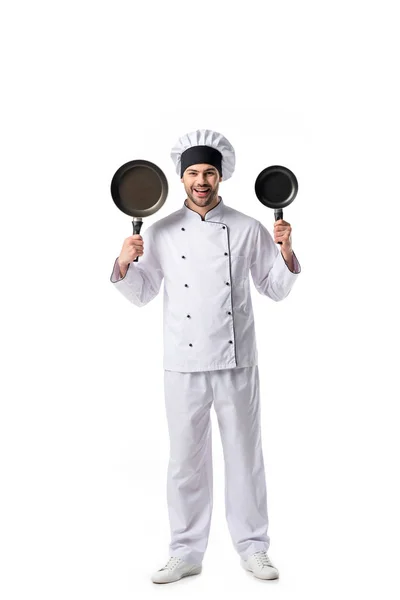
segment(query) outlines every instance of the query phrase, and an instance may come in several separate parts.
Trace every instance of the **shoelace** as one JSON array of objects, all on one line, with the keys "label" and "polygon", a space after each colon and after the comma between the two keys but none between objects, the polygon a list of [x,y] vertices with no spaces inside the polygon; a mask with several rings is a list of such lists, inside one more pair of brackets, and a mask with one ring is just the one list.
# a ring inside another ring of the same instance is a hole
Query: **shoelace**
[{"label": "shoelace", "polygon": [[273,566],[265,551],[259,551],[255,553],[255,557],[258,563],[262,565],[260,566]]},{"label": "shoelace", "polygon": [[160,570],[167,570],[165,569],[172,570],[181,562],[181,559],[177,557],[172,557],[168,560],[167,564]]}]

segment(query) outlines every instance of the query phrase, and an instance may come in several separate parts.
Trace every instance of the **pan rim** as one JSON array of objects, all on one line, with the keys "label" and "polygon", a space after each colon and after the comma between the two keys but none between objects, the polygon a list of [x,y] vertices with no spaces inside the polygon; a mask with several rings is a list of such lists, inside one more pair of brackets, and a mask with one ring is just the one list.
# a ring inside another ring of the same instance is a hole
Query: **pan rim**
[{"label": "pan rim", "polygon": [[[256,179],[255,186],[255,192],[260,202],[270,208],[283,208],[292,203],[296,196],[298,191],[298,182],[296,177],[290,169],[281,165],[272,165],[267,167],[260,172]],[[278,203],[272,201],[264,194],[262,192],[260,188],[263,186],[265,179],[268,175],[276,172],[280,172],[286,175],[290,180],[292,188],[290,195],[285,200]]]}]

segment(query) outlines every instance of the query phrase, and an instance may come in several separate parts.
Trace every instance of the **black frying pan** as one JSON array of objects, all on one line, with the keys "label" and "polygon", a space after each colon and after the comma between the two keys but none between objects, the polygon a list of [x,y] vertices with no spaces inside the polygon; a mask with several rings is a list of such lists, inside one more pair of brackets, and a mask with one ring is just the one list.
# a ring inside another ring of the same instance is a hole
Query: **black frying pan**
[{"label": "black frying pan", "polygon": [[[296,178],[292,171],[285,167],[276,165],[265,168],[257,177],[255,184],[255,190],[257,197],[262,204],[270,208],[274,208],[275,221],[283,218],[283,208],[292,203],[296,196],[298,191],[298,183]],[[280,244],[283,242],[277,242]]]},{"label": "black frying pan", "polygon": [[[115,173],[111,182],[111,194],[114,202],[119,209],[126,214],[133,217],[133,234],[139,234],[142,226],[142,217],[146,217],[151,215],[158,211],[164,204],[168,194],[168,185],[166,177],[160,168],[153,163],[145,160],[132,160],[122,165]],[[137,262],[139,257],[136,257],[133,262]]]}]

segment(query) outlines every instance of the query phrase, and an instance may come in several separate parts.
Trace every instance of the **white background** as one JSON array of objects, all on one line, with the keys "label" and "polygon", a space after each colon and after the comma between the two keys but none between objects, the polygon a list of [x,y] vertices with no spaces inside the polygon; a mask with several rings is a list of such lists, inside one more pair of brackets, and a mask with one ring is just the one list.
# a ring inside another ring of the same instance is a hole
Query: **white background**
[{"label": "white background", "polygon": [[[1,583],[3,599],[120,599],[154,597],[159,594],[198,598],[215,592],[234,597],[310,599],[399,597],[398,398],[398,275],[399,155],[398,30],[394,2],[217,2],[38,2],[5,3],[1,20],[3,83],[1,118],[2,159],[1,248],[2,271],[1,482]],[[273,230],[273,211],[260,205],[254,193],[254,180],[263,167],[280,163],[292,169],[300,182],[297,198],[283,213],[293,228],[293,246],[303,270],[288,298],[279,304],[259,295],[252,284],[261,380],[263,445],[267,479],[271,545],[269,555],[282,574],[278,582],[262,582],[243,571],[230,539],[224,515],[222,447],[213,411],[215,503],[209,544],[200,576],[167,586],[154,586],[149,576],[168,560],[169,529],[165,489],[169,446],[163,395],[162,342],[162,293],[142,309],[129,304],[108,280],[124,239],[132,233],[131,219],[114,207],[109,190],[113,172],[126,161],[141,157],[159,164],[169,180],[170,192],[164,208],[144,222],[143,228],[181,207],[185,194],[168,153],[180,135],[204,126],[222,132],[236,148],[237,166],[234,176],[219,188],[225,203],[254,217]]]}]

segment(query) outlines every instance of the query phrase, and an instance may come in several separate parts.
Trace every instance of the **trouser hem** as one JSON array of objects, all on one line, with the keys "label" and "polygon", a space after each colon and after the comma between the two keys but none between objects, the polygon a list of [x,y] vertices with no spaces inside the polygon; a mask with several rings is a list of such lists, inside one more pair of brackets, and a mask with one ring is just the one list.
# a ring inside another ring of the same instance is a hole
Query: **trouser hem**
[{"label": "trouser hem", "polygon": [[244,560],[247,560],[250,556],[256,552],[261,551],[263,551],[268,552],[269,548],[269,544],[264,542],[254,542],[245,550],[247,551],[239,552],[240,557]]},{"label": "trouser hem", "polygon": [[173,557],[177,557],[181,559],[185,562],[189,564],[192,564],[197,566],[201,566],[202,564],[203,559],[203,555],[200,554],[196,552],[170,552],[170,556]]}]

